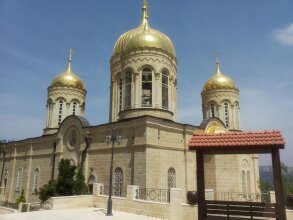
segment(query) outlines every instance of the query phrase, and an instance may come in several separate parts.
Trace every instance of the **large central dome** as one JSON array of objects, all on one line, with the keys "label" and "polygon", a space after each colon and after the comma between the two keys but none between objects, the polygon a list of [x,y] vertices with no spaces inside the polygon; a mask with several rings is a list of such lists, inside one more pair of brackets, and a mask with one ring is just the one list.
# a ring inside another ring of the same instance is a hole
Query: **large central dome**
[{"label": "large central dome", "polygon": [[176,57],[175,49],[171,41],[168,36],[167,36],[161,32],[150,27],[148,22],[147,3],[145,0],[142,9],[143,13],[143,17],[141,23],[138,27],[127,32],[121,35],[116,42],[114,47],[112,56],[114,56],[122,53],[141,48],[154,48],[162,50],[167,53],[173,57]]}]

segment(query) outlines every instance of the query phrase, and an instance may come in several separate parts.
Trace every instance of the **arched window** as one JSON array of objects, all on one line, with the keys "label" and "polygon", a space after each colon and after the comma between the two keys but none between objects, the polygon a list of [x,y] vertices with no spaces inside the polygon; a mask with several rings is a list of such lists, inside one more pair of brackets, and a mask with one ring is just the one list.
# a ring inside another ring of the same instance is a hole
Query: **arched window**
[{"label": "arched window", "polygon": [[247,193],[250,194],[251,192],[251,182],[250,175],[250,171],[247,171],[246,176],[247,174]]},{"label": "arched window", "polygon": [[72,114],[75,115],[76,114],[77,102],[73,102],[72,110]]},{"label": "arched window", "polygon": [[93,185],[96,181],[96,179],[94,175],[90,175],[88,181],[89,193],[92,194],[93,192]]},{"label": "arched window", "polygon": [[114,195],[117,196],[122,196],[123,194],[123,172],[121,168],[119,167],[115,169],[114,174]]},{"label": "arched window", "polygon": [[63,107],[64,103],[61,99],[58,103],[58,125],[60,125],[62,121]]},{"label": "arched window", "polygon": [[215,105],[213,102],[210,106],[210,117],[215,117]]},{"label": "arched window", "polygon": [[119,112],[122,111],[122,96],[123,92],[122,94],[123,83],[123,79],[121,77],[119,80],[119,95],[118,93],[119,99]]},{"label": "arched window", "polygon": [[124,108],[127,109],[127,108],[131,108],[131,101],[132,85],[132,74],[133,73],[129,72],[125,75],[125,86],[124,103]]},{"label": "arched window", "polygon": [[235,114],[235,118],[236,124],[237,122],[236,128],[238,128],[239,122],[239,105],[240,104],[236,103],[234,109],[234,113],[235,111],[234,116]]},{"label": "arched window", "polygon": [[246,176],[245,171],[242,171],[242,190],[245,197],[247,192],[246,189]]},{"label": "arched window", "polygon": [[170,202],[170,189],[172,188],[176,188],[176,172],[174,168],[172,167],[168,169],[168,174],[167,178],[168,186],[168,192],[167,201]]},{"label": "arched window", "polygon": [[34,193],[38,190],[39,186],[39,170],[37,167],[34,172],[34,176],[33,183],[32,192]]},{"label": "arched window", "polygon": [[225,125],[228,129],[229,125],[229,108],[228,103],[224,103],[224,119]]},{"label": "arched window", "polygon": [[142,72],[142,89],[141,106],[144,107],[151,107],[152,105],[152,72],[150,68],[144,68]]},{"label": "arched window", "polygon": [[23,171],[23,169],[21,168],[19,168],[17,173],[16,186],[16,191],[20,191],[22,186]]},{"label": "arched window", "polygon": [[176,188],[176,173],[175,169],[171,167],[171,168],[168,169],[168,189],[172,188]]},{"label": "arched window", "polygon": [[169,107],[168,102],[168,74],[165,72],[163,72],[162,77],[162,108],[167,109],[168,109],[168,105]]}]

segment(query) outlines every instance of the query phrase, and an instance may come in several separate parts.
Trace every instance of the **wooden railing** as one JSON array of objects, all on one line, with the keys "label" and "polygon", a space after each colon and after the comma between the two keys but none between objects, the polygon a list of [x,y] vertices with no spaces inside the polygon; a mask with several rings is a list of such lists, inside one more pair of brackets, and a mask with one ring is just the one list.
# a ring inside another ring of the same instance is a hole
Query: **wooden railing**
[{"label": "wooden railing", "polygon": [[206,211],[208,216],[227,216],[227,220],[228,219],[232,216],[241,216],[250,217],[250,219],[253,219],[253,217],[262,217],[263,219],[272,218],[278,218],[276,204],[274,203],[249,202],[231,201],[222,201],[206,200]]}]

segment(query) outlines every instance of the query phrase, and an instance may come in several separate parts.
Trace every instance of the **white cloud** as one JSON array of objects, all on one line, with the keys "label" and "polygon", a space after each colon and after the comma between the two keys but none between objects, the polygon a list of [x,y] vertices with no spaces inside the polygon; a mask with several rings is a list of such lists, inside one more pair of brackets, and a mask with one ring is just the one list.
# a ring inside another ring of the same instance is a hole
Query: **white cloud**
[{"label": "white cloud", "polygon": [[280,43],[284,45],[293,45],[293,23],[292,23],[287,26],[283,28],[274,30],[272,33],[273,37]]}]

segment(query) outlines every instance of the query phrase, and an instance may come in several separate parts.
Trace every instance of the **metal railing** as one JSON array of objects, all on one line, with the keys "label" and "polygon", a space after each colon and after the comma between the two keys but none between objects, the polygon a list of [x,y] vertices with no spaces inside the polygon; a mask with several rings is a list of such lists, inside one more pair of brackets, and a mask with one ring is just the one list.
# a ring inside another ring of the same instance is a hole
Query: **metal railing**
[{"label": "metal railing", "polygon": [[146,188],[140,188],[136,190],[136,199],[146,200],[153,201],[161,202],[166,203],[170,201],[170,190],[164,189]]},{"label": "metal railing", "polygon": [[19,204],[18,211],[20,212],[24,212],[37,211],[39,206],[40,206],[40,202],[38,202],[24,203],[20,202]]},{"label": "metal railing", "polygon": [[270,202],[270,194],[268,193],[252,193],[234,192],[219,192],[215,193],[215,198],[216,200],[227,201],[239,201],[256,202]]},{"label": "metal railing", "polygon": [[14,203],[6,201],[0,201],[0,206],[1,206],[13,209],[17,210],[18,208],[18,204],[16,203]]}]

